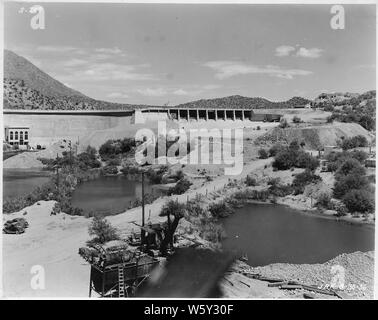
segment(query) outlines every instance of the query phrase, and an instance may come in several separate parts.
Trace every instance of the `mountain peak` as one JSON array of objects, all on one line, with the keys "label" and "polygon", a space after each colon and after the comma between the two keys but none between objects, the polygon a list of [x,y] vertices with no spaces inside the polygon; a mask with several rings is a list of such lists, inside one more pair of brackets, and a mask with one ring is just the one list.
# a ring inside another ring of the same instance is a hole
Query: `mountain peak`
[{"label": "mountain peak", "polygon": [[60,98],[67,97],[77,97],[90,99],[83,94],[66,86],[57,80],[48,75],[26,59],[9,50],[4,50],[4,78],[14,80],[21,80],[29,87],[48,97]]}]

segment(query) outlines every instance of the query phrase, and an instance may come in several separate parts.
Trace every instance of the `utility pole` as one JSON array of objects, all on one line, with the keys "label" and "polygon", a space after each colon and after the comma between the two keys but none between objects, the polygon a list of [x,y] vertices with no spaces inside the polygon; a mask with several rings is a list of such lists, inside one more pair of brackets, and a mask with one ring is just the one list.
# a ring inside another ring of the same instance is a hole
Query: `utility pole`
[{"label": "utility pole", "polygon": [[144,188],[144,171],[142,171],[142,220],[141,237],[141,242],[143,245],[144,241],[144,237],[145,233],[143,229],[143,228],[145,225],[145,204],[144,199],[145,201]]},{"label": "utility pole", "polygon": [[59,168],[58,163],[59,157],[57,152],[56,163],[56,167],[57,183],[57,189],[59,195],[59,170],[58,172]]},{"label": "utility pole", "polygon": [[70,158],[69,156],[70,160],[70,167],[72,173],[72,144],[70,139],[69,142]]}]

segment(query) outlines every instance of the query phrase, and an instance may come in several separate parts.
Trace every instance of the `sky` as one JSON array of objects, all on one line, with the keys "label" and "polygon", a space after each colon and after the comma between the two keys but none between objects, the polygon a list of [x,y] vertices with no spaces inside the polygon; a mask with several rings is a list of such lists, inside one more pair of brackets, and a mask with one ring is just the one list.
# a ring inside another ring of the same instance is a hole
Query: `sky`
[{"label": "sky", "polygon": [[223,5],[187,4],[104,4],[89,3],[42,4],[45,14],[45,29],[32,30],[30,22],[33,15],[27,11],[34,3],[6,3],[4,11],[5,20],[4,31],[5,47],[26,58],[47,73],[68,86],[93,98],[112,102],[160,105],[164,104],[173,105],[195,100],[236,95],[267,98],[273,101],[282,101],[298,95],[312,99],[323,92],[363,92],[375,89],[376,25],[375,5],[343,5],[345,12],[345,29],[331,29],[331,5],[245,5],[227,4]]}]

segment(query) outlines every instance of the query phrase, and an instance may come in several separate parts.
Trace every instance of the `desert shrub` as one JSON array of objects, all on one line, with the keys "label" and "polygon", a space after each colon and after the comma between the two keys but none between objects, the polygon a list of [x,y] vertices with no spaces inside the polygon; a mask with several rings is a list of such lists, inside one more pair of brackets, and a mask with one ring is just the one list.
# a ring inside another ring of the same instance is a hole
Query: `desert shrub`
[{"label": "desert shrub", "polygon": [[121,164],[121,160],[118,158],[112,158],[107,161],[107,166],[119,166]]},{"label": "desert shrub", "polygon": [[281,128],[285,128],[289,127],[288,121],[284,118],[283,117],[280,121],[279,127]]},{"label": "desert shrub", "polygon": [[110,140],[106,141],[103,145],[101,145],[99,149],[99,153],[102,159],[108,159],[120,154],[124,154],[130,152],[136,145],[135,139],[133,138],[123,138],[125,139]]},{"label": "desert shrub", "polygon": [[337,170],[335,175],[336,179],[341,176],[345,176],[350,174],[354,174],[363,176],[367,173],[366,172],[365,168],[362,166],[358,160],[351,158],[346,160],[345,160]]},{"label": "desert shrub", "polygon": [[301,118],[297,117],[299,116],[294,116],[292,119],[293,123],[301,123],[302,122]]},{"label": "desert shrub", "polygon": [[278,197],[284,197],[290,194],[292,194],[293,190],[292,186],[289,184],[285,184],[277,183],[279,184],[271,185],[268,189],[271,194],[272,195]]},{"label": "desert shrub", "polygon": [[362,165],[367,158],[368,158],[368,154],[366,152],[359,150],[352,150],[354,151],[349,151],[348,153],[351,158],[355,159],[361,163]]},{"label": "desert shrub", "polygon": [[10,213],[19,211],[24,208],[31,204],[28,203],[25,197],[17,197],[13,198],[8,198],[4,199],[3,204],[3,212],[6,213]]},{"label": "desert shrub", "polygon": [[53,209],[52,214],[55,214],[63,212],[70,215],[75,216],[79,216],[83,215],[83,210],[79,208],[75,207],[72,206],[71,202],[71,198],[67,196],[61,196],[57,201],[54,206]]},{"label": "desert shrub", "polygon": [[321,181],[322,180],[320,176],[314,174],[311,170],[307,169],[305,171],[296,175],[295,176],[293,180],[292,186],[295,194],[302,194],[304,191],[305,186],[312,183],[316,183]]},{"label": "desert shrub", "polygon": [[352,150],[354,151],[333,152],[332,152],[325,157],[328,162],[327,166],[328,170],[333,172],[337,170],[343,163],[344,162],[349,159],[354,159],[358,161],[362,164],[364,164],[364,162],[367,158],[368,157],[367,153],[364,152],[359,150]]},{"label": "desert shrub", "polygon": [[249,200],[266,201],[270,196],[270,194],[268,190],[253,190],[247,189],[249,190],[238,191],[233,194],[233,197],[238,200],[242,202],[245,200]]},{"label": "desert shrub", "polygon": [[85,170],[87,168],[97,168],[101,167],[101,162],[94,156],[92,156],[86,153],[82,153],[78,155],[78,165],[81,169]]},{"label": "desert shrub", "polygon": [[162,166],[157,169],[150,168],[146,173],[147,178],[154,184],[160,184],[162,183],[162,179],[166,172],[167,172],[168,168],[167,166]]},{"label": "desert shrub", "polygon": [[100,146],[99,150],[99,154],[102,156],[115,154],[120,153],[120,149],[114,142],[114,140],[109,140]]},{"label": "desert shrub", "polygon": [[309,170],[314,170],[318,167],[320,163],[318,159],[303,151],[299,152],[296,162],[296,167],[300,168],[311,169]]},{"label": "desert shrub", "polygon": [[258,152],[259,158],[262,159],[267,159],[269,157],[269,153],[264,149],[259,149]]},{"label": "desert shrub", "polygon": [[345,194],[354,189],[361,189],[367,187],[368,183],[366,177],[354,174],[350,174],[345,176],[341,176],[336,180],[334,185],[333,192],[335,198],[342,198]]},{"label": "desert shrub", "polygon": [[140,169],[136,166],[132,165],[125,165],[119,170],[125,175],[132,174],[136,174],[140,173]]},{"label": "desert shrub", "polygon": [[102,244],[106,242],[119,239],[119,236],[116,228],[113,227],[105,218],[97,216],[96,215],[93,219],[92,223],[89,225],[88,230],[90,236],[94,236],[94,237],[91,241],[93,242]]},{"label": "desert shrub", "polygon": [[350,138],[346,138],[341,141],[340,145],[343,150],[354,149],[352,148],[362,147],[366,147],[368,144],[367,138],[361,135],[358,135]]},{"label": "desert shrub", "polygon": [[174,187],[170,188],[168,192],[169,195],[176,194],[178,195],[181,194],[185,193],[190,187],[191,186],[191,182],[185,178],[179,180]]},{"label": "desert shrub", "polygon": [[289,147],[288,147],[290,151],[293,151],[298,152],[300,149],[300,145],[297,140],[292,140],[294,141],[290,142]]},{"label": "desert shrub", "polygon": [[185,176],[184,172],[182,170],[178,170],[175,175],[176,180],[178,181],[184,178]]},{"label": "desert shrub", "polygon": [[334,210],[336,210],[337,214],[337,216],[345,216],[347,213],[347,209],[343,202],[336,202],[334,206]]},{"label": "desert shrub", "polygon": [[280,151],[285,149],[285,146],[284,146],[280,144],[274,144],[269,150],[269,156],[272,157],[279,153]]},{"label": "desert shrub", "polygon": [[296,154],[287,149],[281,151],[275,155],[274,160],[272,164],[273,168],[280,170],[285,170],[289,169],[295,165],[296,161]]},{"label": "desert shrub", "polygon": [[319,207],[330,210],[334,208],[331,195],[327,192],[321,192],[317,197],[316,201],[316,205]]},{"label": "desert shrub", "polygon": [[279,177],[274,177],[276,178],[270,177],[267,182],[268,185],[274,187],[278,186],[280,184],[281,180]]},{"label": "desert shrub", "polygon": [[186,205],[186,212],[189,217],[196,217],[203,216],[205,215],[205,211],[199,203],[195,201],[189,201]]},{"label": "desert shrub", "polygon": [[202,223],[200,228],[199,229],[200,236],[205,240],[209,241],[213,243],[217,243],[221,241],[221,240],[225,238],[225,232],[223,227],[221,224],[217,224],[213,222],[206,219],[202,219]]},{"label": "desert shrub", "polygon": [[374,195],[368,191],[366,190],[350,190],[352,191],[347,192],[343,198],[342,200],[348,210],[351,212],[369,213],[374,211]]},{"label": "desert shrub", "polygon": [[177,201],[173,200],[170,200],[166,202],[161,209],[159,216],[163,217],[166,216],[170,216],[180,218],[184,217],[186,212],[186,205]]},{"label": "desert shrub", "polygon": [[245,182],[247,186],[257,186],[258,184],[256,178],[249,175],[247,175],[246,180]]},{"label": "desert shrub", "polygon": [[280,170],[286,170],[294,167],[305,168],[312,170],[316,169],[319,165],[319,160],[302,150],[300,144],[296,141],[292,141],[288,147],[283,147],[279,148],[279,151],[275,153],[274,160],[272,164],[273,168]]},{"label": "desert shrub", "polygon": [[102,170],[104,174],[109,175],[113,175],[118,173],[118,168],[116,166],[112,165],[108,165],[104,167],[103,166]]},{"label": "desert shrub", "polygon": [[211,203],[209,207],[209,211],[214,218],[221,218],[229,216],[229,215],[234,213],[234,211],[232,207],[226,202],[224,201],[220,201],[222,202]]}]

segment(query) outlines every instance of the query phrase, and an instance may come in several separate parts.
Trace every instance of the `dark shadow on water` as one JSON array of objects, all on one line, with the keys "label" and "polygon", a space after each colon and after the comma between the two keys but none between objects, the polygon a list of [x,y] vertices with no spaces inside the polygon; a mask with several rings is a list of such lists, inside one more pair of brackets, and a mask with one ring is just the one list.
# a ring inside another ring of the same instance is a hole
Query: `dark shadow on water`
[{"label": "dark shadow on water", "polygon": [[169,258],[164,267],[159,267],[151,274],[150,278],[137,292],[137,297],[156,297],[179,298],[216,298],[221,296],[219,289],[218,284],[236,257],[233,253],[215,252],[210,250],[189,248],[182,248],[176,250],[173,256]]}]

